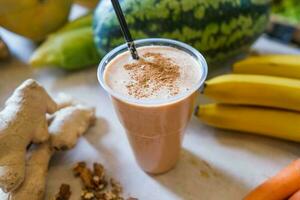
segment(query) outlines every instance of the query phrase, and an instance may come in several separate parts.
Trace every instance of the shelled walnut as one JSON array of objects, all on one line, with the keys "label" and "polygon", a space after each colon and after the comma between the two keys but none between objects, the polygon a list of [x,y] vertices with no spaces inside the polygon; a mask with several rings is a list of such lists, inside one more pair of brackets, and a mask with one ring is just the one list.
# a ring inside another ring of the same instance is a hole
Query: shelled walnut
[{"label": "shelled walnut", "polygon": [[60,187],[59,193],[55,196],[54,200],[69,200],[70,196],[71,196],[71,192],[70,187],[68,184],[62,184]]},{"label": "shelled walnut", "polygon": [[9,51],[7,46],[4,41],[3,41],[1,37],[0,38],[0,61],[3,60],[7,59],[9,56]]},{"label": "shelled walnut", "polygon": [[[81,200],[125,200],[125,199],[122,195],[123,190],[119,182],[111,178],[108,180],[105,175],[105,170],[103,166],[99,163],[94,163],[93,166],[93,171],[88,168],[85,162],[79,162],[73,169],[74,174],[76,177],[80,177],[82,184]],[[128,198],[128,200],[136,200],[138,199],[132,198]]]}]

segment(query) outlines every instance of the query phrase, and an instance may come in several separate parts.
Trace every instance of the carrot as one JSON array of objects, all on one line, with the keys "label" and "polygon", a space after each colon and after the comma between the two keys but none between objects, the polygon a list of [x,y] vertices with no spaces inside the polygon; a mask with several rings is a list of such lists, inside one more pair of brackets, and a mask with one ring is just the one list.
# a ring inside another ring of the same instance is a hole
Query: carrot
[{"label": "carrot", "polygon": [[300,159],[297,159],[291,163],[285,168],[280,171],[280,172],[263,183],[256,188],[245,197],[244,200],[282,200],[286,199],[292,195],[300,189]]},{"label": "carrot", "polygon": [[300,190],[299,190],[291,196],[288,200],[300,200]]}]

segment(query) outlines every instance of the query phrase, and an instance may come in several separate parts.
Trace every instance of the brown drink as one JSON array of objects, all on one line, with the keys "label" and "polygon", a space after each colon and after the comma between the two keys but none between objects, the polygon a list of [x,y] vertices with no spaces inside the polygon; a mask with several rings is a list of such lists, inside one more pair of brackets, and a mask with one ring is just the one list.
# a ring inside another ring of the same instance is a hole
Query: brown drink
[{"label": "brown drink", "polygon": [[165,45],[153,45],[151,46],[142,46],[137,49],[140,56],[139,60],[133,60],[128,51],[118,54],[107,63],[102,73],[103,81],[105,85],[112,93],[112,100],[121,122],[125,129],[137,161],[142,168],[147,172],[156,174],[165,172],[172,168],[178,159],[181,147],[182,140],[185,129],[193,111],[193,104],[195,97],[195,91],[203,81],[206,74],[206,69],[197,58],[183,50],[173,47]]}]

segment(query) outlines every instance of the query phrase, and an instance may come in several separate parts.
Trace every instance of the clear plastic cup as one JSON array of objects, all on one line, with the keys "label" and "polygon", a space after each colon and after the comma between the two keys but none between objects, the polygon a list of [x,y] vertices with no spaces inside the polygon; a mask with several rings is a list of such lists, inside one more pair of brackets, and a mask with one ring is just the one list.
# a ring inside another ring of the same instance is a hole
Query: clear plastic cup
[{"label": "clear plastic cup", "polygon": [[102,60],[98,68],[98,79],[101,85],[110,95],[115,109],[119,119],[124,128],[138,163],[143,170],[149,173],[156,174],[163,173],[174,167],[179,157],[184,132],[192,114],[194,109],[194,101],[197,94],[197,90],[203,85],[207,75],[207,65],[203,56],[194,48],[184,43],[178,41],[167,39],[152,38],[150,39],[144,39],[135,41],[136,47],[149,46],[156,45],[173,47],[183,51],[189,54],[197,60],[200,68],[198,73],[201,73],[201,77],[191,90],[177,95],[171,98],[165,99],[139,99],[122,95],[112,90],[106,83],[104,79],[104,71],[109,62],[122,52],[127,51],[127,45],[125,44],[117,47],[107,54]]}]

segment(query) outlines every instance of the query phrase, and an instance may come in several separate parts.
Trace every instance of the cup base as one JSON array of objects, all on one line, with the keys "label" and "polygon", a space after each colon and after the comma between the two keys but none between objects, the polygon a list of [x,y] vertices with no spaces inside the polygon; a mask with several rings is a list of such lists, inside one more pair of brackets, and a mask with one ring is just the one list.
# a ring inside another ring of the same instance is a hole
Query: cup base
[{"label": "cup base", "polygon": [[143,171],[144,171],[148,174],[152,176],[158,176],[164,174],[165,174],[171,171],[175,168],[176,168],[176,167],[178,160],[176,160],[176,161],[173,165],[168,167],[169,168],[162,169],[151,171],[147,171],[143,169]]},{"label": "cup base", "polygon": [[174,133],[153,138],[147,138],[139,136],[131,132],[131,133],[127,131],[127,136],[132,147],[135,155],[136,160],[140,167],[146,172],[150,174],[161,174],[166,172],[172,169],[176,164],[179,158],[183,136],[183,131],[174,132]]}]

